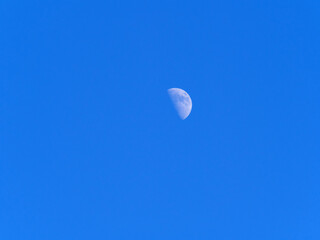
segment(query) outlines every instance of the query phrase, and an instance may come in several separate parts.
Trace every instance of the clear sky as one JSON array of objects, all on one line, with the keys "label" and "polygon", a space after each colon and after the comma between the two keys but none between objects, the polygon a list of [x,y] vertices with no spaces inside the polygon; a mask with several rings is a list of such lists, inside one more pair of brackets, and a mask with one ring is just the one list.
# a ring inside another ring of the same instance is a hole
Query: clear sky
[{"label": "clear sky", "polygon": [[[320,240],[320,2],[288,0],[258,1],[254,0],[242,1],[110,1],[9,0],[0,2],[0,240],[103,239],[151,239],[284,240]],[[167,88],[180,87],[190,94],[194,105],[190,116],[184,121],[179,118],[168,97]]]}]

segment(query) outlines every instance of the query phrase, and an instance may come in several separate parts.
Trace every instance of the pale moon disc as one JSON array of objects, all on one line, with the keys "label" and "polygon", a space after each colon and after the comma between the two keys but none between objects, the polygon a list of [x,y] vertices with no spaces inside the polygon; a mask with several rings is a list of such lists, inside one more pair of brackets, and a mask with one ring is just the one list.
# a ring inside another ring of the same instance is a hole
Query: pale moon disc
[{"label": "pale moon disc", "polygon": [[169,90],[168,88],[168,93],[177,112],[180,118],[183,120],[187,118],[191,112],[192,106],[192,101],[188,93],[183,90],[179,88],[170,88]]}]

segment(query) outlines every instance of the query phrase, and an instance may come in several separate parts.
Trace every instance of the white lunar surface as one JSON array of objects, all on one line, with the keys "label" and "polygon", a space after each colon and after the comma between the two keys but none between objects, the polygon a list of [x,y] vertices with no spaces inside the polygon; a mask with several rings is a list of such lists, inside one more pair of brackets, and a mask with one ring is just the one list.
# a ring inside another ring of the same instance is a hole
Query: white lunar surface
[{"label": "white lunar surface", "polygon": [[192,107],[192,102],[190,97],[187,92],[179,88],[170,88],[169,90],[168,88],[168,93],[177,112],[179,116],[182,120],[186,119],[189,115],[191,111]]}]

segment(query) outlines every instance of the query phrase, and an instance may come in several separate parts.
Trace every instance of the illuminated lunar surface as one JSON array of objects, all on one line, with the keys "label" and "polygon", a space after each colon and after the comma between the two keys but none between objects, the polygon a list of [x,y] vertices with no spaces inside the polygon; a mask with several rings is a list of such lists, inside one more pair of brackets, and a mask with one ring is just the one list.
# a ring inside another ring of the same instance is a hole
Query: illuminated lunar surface
[{"label": "illuminated lunar surface", "polygon": [[177,112],[180,118],[183,120],[187,118],[191,112],[192,108],[192,101],[190,97],[187,92],[179,88],[170,88],[169,90],[168,88],[168,93]]}]

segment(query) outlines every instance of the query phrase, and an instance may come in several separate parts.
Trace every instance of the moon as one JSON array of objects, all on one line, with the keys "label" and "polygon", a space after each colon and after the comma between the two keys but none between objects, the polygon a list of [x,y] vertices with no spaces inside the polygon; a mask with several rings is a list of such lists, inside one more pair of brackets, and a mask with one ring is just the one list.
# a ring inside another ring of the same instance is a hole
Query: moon
[{"label": "moon", "polygon": [[192,108],[192,101],[188,93],[185,91],[179,88],[171,88],[167,90],[173,104],[180,118],[183,120],[187,118],[191,112]]}]

